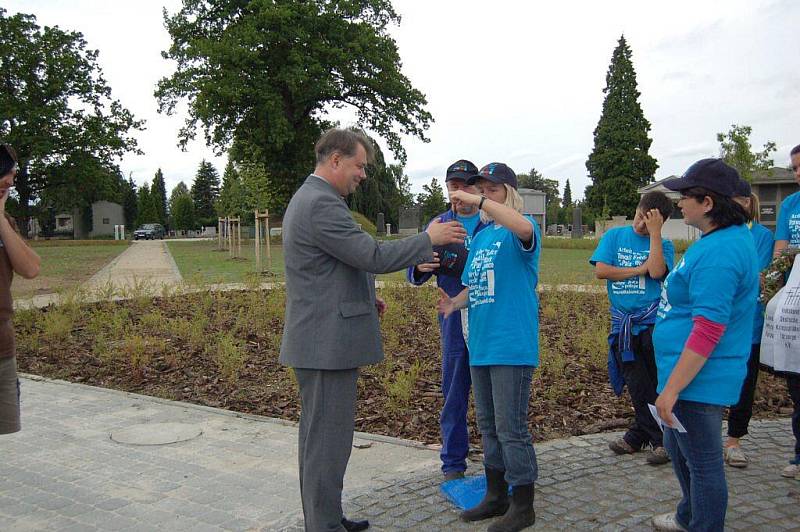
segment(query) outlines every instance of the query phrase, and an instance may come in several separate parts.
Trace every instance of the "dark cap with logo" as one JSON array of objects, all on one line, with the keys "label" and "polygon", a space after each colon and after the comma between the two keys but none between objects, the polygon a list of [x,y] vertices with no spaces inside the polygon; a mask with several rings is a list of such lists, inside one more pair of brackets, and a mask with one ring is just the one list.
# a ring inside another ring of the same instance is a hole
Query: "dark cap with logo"
[{"label": "dark cap with logo", "polygon": [[473,184],[479,179],[485,179],[500,184],[507,184],[517,190],[517,177],[514,171],[504,163],[493,162],[486,165],[482,168],[478,174],[468,179],[467,184]]},{"label": "dark cap with logo", "polygon": [[741,179],[736,169],[725,163],[722,159],[713,158],[699,160],[686,170],[682,177],[666,181],[662,184],[669,190],[679,191],[695,187],[701,187],[727,197],[737,196],[737,188]]},{"label": "dark cap with logo", "polygon": [[445,182],[456,179],[465,181],[478,174],[478,169],[471,161],[461,159],[457,161],[449,166],[446,171]]},{"label": "dark cap with logo", "polygon": [[737,183],[737,187],[734,195],[738,197],[750,197],[752,192],[751,186],[746,180],[740,179],[741,180]]}]

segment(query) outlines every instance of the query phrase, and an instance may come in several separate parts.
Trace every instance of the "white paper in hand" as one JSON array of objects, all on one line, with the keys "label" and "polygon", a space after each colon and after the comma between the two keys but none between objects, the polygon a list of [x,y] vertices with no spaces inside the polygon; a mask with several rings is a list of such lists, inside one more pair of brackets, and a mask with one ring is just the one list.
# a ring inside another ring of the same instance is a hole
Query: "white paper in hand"
[{"label": "white paper in hand", "polygon": [[674,423],[674,427],[671,427],[662,420],[658,414],[657,409],[653,404],[648,404],[651,414],[656,421],[659,427],[663,433],[664,427],[675,428],[678,432],[685,433],[688,431],[685,428],[680,422],[675,414],[672,415]]}]

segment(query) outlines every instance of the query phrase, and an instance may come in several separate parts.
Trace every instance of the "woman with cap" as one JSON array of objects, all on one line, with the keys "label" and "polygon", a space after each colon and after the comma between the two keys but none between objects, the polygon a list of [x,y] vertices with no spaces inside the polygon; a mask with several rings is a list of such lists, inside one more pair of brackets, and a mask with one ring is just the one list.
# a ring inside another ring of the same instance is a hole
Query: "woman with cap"
[{"label": "woman with cap", "polygon": [[[477,183],[481,196],[461,190],[450,193],[451,200],[475,205],[480,209],[481,219],[490,225],[473,237],[461,282],[466,288],[453,299],[440,289],[439,311],[446,317],[458,309],[468,307],[468,350],[478,426],[482,436],[487,487],[486,495],[476,507],[462,512],[461,518],[469,522],[496,516],[503,516],[489,527],[489,532],[505,532],[521,530],[534,524],[534,482],[538,476],[537,459],[527,424],[527,415],[533,370],[538,364],[538,301],[536,293],[540,247],[540,232],[534,218],[522,214],[523,202],[518,192],[516,175],[506,164],[492,163],[483,167],[468,183]],[[509,484],[512,488],[511,502],[508,496]]]},{"label": "woman with cap", "polygon": [[[743,468],[747,467],[749,459],[742,449],[739,440],[748,433],[748,427],[752,414],[753,401],[758,377],[761,342],[765,307],[762,303],[756,302],[756,311],[754,316],[751,351],[747,364],[747,373],[743,382],[738,402],[729,408],[727,439],[724,444],[724,461],[731,467]],[[748,218],[748,226],[756,248],[758,259],[759,272],[763,272],[770,264],[772,258],[774,239],[771,231],[759,223],[759,199],[752,191],[750,184],[740,179],[733,199],[743,207]]]},{"label": "woman with cap", "polygon": [[38,276],[41,259],[24,241],[17,231],[14,221],[6,212],[5,207],[18,168],[16,154],[12,147],[3,143],[0,147],[0,435],[20,431],[19,382],[16,371],[14,332],[12,322],[13,306],[11,294],[11,283],[15,272],[28,279]]},{"label": "woman with cap", "polygon": [[683,213],[685,223],[699,229],[703,235],[688,250],[664,281],[653,338],[658,374],[656,410],[664,425],[664,444],[669,453],[682,493],[676,512],[654,517],[653,524],[657,530],[723,531],[728,497],[720,435],[724,408],[738,401],[750,354],[755,303],[758,295],[758,262],[754,241],[746,224],[747,216],[741,206],[732,199],[740,179],[737,171],[719,159],[704,159],[693,164],[682,177],[665,182],[663,186],[682,193],[678,205]]}]

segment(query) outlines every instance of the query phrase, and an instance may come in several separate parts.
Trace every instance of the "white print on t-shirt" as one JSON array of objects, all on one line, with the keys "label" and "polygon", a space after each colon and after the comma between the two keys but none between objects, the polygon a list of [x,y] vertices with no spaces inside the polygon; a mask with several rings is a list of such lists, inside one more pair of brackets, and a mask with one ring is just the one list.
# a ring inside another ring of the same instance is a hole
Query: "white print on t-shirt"
[{"label": "white print on t-shirt", "polygon": [[685,260],[682,258],[678,264],[666,278],[662,285],[661,296],[657,313],[658,318],[664,318],[667,313],[671,311],[672,307],[668,300],[667,290],[670,279],[673,274],[681,269],[685,266]]},{"label": "white print on t-shirt", "polygon": [[[621,295],[636,294],[641,295],[645,294],[646,282],[644,275],[640,275],[626,279],[612,282],[611,285],[612,292],[617,295]],[[617,266],[622,268],[637,267],[643,264],[647,259],[649,255],[649,250],[637,251],[624,247],[620,247],[617,251]]]},{"label": "white print on t-shirt", "polygon": [[790,244],[795,247],[800,246],[800,213],[795,213],[790,216],[788,223],[790,235]]},{"label": "white print on t-shirt", "polygon": [[495,302],[495,258],[502,244],[502,241],[496,241],[491,247],[477,251],[473,259],[471,267],[469,271],[469,289],[470,307],[475,307],[481,305]]}]

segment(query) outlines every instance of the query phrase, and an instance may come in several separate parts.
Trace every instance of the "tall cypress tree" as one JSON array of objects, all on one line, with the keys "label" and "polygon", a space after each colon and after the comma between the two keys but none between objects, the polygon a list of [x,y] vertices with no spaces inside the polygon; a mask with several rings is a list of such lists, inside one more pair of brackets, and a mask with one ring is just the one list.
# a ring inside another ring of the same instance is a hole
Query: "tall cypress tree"
[{"label": "tall cypress tree", "polygon": [[197,221],[202,225],[216,225],[216,212],[214,208],[214,204],[219,196],[220,187],[219,176],[215,167],[209,162],[203,160],[200,165],[193,184],[191,188],[191,193],[194,204]]},{"label": "tall cypress tree", "polygon": [[157,210],[158,218],[158,222],[166,226],[167,224],[167,216],[168,212],[167,205],[167,198],[163,173],[159,167],[154,177],[151,188],[151,194]]},{"label": "tall cypress tree", "polygon": [[124,187],[123,196],[123,208],[126,227],[129,231],[133,229],[136,222],[138,214],[137,193],[137,187],[131,176]]},{"label": "tall cypress tree", "polygon": [[563,202],[562,202],[564,207],[572,206],[571,188],[570,183],[568,178],[564,187],[563,198]]},{"label": "tall cypress tree", "polygon": [[632,215],[638,203],[637,188],[652,182],[658,163],[648,152],[652,141],[649,137],[650,124],[644,115],[638,99],[640,94],[637,88],[636,74],[631,59],[631,51],[623,35],[613,53],[606,78],[605,97],[602,113],[594,133],[594,148],[586,163],[586,167],[593,184],[587,187],[585,195],[587,206],[596,217],[606,204],[611,215]]}]

